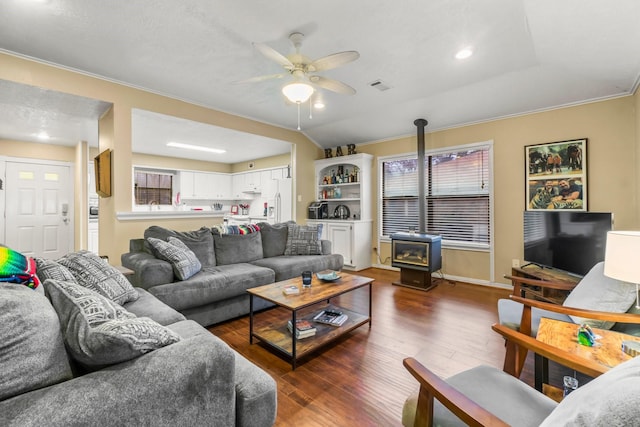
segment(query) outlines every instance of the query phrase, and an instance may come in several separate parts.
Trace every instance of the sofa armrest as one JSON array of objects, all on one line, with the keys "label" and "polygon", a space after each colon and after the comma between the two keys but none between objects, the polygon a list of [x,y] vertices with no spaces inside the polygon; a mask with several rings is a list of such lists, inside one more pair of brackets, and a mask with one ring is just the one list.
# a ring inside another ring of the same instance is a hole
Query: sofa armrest
[{"label": "sofa armrest", "polygon": [[330,240],[321,240],[321,251],[322,255],[327,255],[331,254],[332,247],[331,242]]},{"label": "sofa armrest", "polygon": [[122,265],[134,271],[130,280],[133,286],[139,287],[147,289],[157,285],[170,283],[174,282],[174,274],[171,264],[163,260],[161,260],[146,252],[130,252],[121,255],[121,261]]},{"label": "sofa armrest", "polygon": [[0,426],[61,426],[78,425],[145,426],[207,425],[226,426],[235,425],[235,357],[233,352],[225,343],[213,336],[195,336],[146,354],[140,357],[48,387],[23,394],[0,402]]}]

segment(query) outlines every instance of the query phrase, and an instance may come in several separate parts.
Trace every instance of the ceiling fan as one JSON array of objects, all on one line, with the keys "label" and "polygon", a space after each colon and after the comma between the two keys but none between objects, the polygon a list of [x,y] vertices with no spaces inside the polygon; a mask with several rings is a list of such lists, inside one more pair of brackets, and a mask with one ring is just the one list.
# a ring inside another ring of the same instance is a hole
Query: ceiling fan
[{"label": "ceiling fan", "polygon": [[299,104],[308,100],[314,92],[313,85],[339,94],[352,95],[356,93],[355,89],[342,82],[315,74],[315,73],[336,68],[358,59],[360,55],[357,51],[344,51],[313,60],[304,55],[300,51],[304,34],[295,31],[289,37],[295,49],[295,53],[285,56],[264,43],[253,43],[254,47],[267,58],[281,65],[286,71],[282,73],[255,77],[244,80],[238,83],[250,83],[285,77],[290,74],[294,80],[283,88],[283,92],[290,101]]}]

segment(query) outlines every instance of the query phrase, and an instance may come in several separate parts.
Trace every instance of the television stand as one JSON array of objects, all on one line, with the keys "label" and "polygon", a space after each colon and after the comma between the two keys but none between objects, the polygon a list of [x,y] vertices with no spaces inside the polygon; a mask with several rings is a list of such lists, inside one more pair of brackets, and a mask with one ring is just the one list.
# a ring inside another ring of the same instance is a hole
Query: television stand
[{"label": "television stand", "polygon": [[[511,275],[513,276],[546,281],[576,285],[582,278],[561,270],[547,267],[541,268],[536,264],[531,263],[521,267],[512,267]],[[568,295],[569,291],[542,288],[524,284],[518,286],[514,283],[514,294],[518,293],[519,289],[525,298],[535,299],[558,304],[562,304]]]}]

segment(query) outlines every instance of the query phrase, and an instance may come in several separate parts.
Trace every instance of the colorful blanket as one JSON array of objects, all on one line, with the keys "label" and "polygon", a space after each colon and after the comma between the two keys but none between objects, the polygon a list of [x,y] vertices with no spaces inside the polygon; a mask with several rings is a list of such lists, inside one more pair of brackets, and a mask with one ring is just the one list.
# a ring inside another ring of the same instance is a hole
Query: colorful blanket
[{"label": "colorful blanket", "polygon": [[213,231],[220,235],[231,234],[242,235],[256,232],[260,231],[260,227],[256,224],[240,225],[239,226],[233,225],[226,225],[220,224],[212,227]]},{"label": "colorful blanket", "polygon": [[36,275],[36,265],[35,260],[11,249],[7,247],[0,246],[0,282],[7,282],[23,284],[35,290],[40,283]]}]

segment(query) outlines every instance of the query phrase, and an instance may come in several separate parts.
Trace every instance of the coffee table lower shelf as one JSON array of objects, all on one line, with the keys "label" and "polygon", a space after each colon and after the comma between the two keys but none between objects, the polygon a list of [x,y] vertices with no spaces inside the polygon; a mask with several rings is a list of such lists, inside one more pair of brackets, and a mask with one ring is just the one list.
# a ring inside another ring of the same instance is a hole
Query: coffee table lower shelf
[{"label": "coffee table lower shelf", "polygon": [[[293,369],[295,369],[297,360],[361,326],[371,322],[370,317],[336,305],[331,304],[324,306],[313,305],[313,310],[306,312],[297,312],[297,320],[304,319],[308,320],[316,327],[316,334],[310,337],[295,339],[296,343],[294,347],[294,338],[287,328],[287,323],[291,318],[282,318],[279,325],[272,323],[255,326],[251,337],[258,339],[265,345],[281,353],[291,359]],[[341,311],[349,317],[342,326],[333,326],[313,321],[313,317],[320,311],[329,308]]]}]

